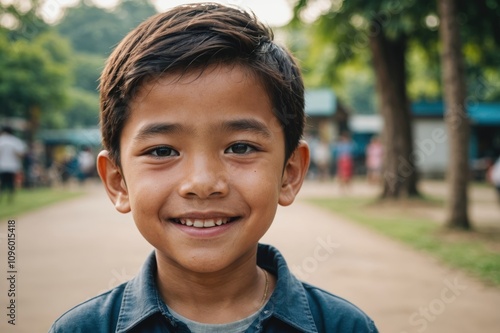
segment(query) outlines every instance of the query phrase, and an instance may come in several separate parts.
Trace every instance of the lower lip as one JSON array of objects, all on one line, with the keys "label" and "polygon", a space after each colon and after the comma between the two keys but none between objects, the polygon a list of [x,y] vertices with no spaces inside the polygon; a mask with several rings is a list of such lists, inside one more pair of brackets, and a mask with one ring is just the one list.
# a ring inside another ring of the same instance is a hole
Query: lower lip
[{"label": "lower lip", "polygon": [[177,228],[181,231],[185,233],[189,236],[195,238],[212,238],[220,236],[227,232],[231,228],[232,228],[234,224],[238,223],[238,220],[230,222],[218,226],[206,228],[199,228],[188,226],[178,223],[174,222],[170,222]]}]

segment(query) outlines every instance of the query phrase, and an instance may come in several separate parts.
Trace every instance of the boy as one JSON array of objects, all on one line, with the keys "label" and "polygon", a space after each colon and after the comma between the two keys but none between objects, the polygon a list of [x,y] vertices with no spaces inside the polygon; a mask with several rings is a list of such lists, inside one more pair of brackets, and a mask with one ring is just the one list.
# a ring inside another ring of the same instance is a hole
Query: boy
[{"label": "boy", "polygon": [[151,18],[132,31],[110,56],[101,78],[101,123],[105,150],[98,155],[98,170],[110,198],[119,212],[132,214],[139,231],[156,248],[136,278],[69,311],[53,324],[52,332],[376,332],[373,322],[353,305],[328,293],[298,281],[292,276],[279,251],[257,243],[272,223],[278,204],[287,205],[292,203],[302,184],[309,162],[309,149],[301,139],[304,123],[304,88],[298,68],[290,54],[272,42],[272,33],[249,14],[235,8],[209,3],[180,6]]}]

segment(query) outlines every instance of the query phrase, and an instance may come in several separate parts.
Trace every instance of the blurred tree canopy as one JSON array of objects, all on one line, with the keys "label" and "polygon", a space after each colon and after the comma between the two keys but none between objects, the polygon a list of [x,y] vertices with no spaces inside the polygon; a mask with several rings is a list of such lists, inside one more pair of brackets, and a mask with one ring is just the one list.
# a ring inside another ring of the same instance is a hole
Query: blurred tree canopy
[{"label": "blurred tree canopy", "polygon": [[[439,21],[436,2],[409,0],[405,2],[390,0],[366,3],[355,0],[334,0],[318,19],[308,23],[301,22],[302,12],[307,9],[308,3],[321,2],[302,0],[296,3],[295,11],[296,18],[289,28],[291,32],[290,45],[302,62],[306,84],[313,87],[328,85],[333,87],[340,96],[347,100],[359,98],[366,99],[366,95],[357,93],[359,87],[363,92],[372,91],[372,105],[375,91],[373,84],[374,79],[371,67],[371,57],[368,45],[369,28],[368,23],[370,18],[378,19],[390,38],[403,31],[408,37],[406,57],[408,76],[408,94],[411,100],[436,100],[442,98],[438,33]],[[500,0],[480,0],[476,1],[458,0],[457,5],[462,36],[469,95],[484,101],[500,101],[500,57],[498,57],[500,41]],[[368,112],[351,104],[359,112],[363,113]],[[371,80],[363,80],[359,77],[371,76]],[[399,17],[403,10],[409,12]],[[352,91],[349,86],[355,86],[356,90]]]},{"label": "blurred tree canopy", "polygon": [[98,122],[99,109],[98,90],[98,80],[106,59],[113,49],[125,35],[141,22],[157,12],[150,1],[142,0],[138,1],[124,0],[118,3],[116,7],[110,9],[106,9],[95,6],[87,1],[80,2],[77,6],[68,8],[60,22],[55,27],[56,31],[62,36],[67,38],[73,47],[74,53],[72,60],[74,83],[70,90],[70,102],[67,112],[67,127],[81,127],[96,126]]},{"label": "blurred tree canopy", "polygon": [[[329,45],[329,52],[323,60],[326,64],[324,73],[335,82],[340,67],[352,64],[373,64],[374,79],[380,112],[384,120],[383,140],[385,144],[384,155],[383,198],[393,198],[418,196],[416,165],[411,157],[413,152],[413,139],[411,126],[408,94],[406,85],[407,79],[407,64],[406,57],[411,38],[428,34],[427,30],[421,29],[421,23],[432,4],[428,2],[418,4],[414,1],[395,1],[389,0],[370,2],[359,0],[342,1],[342,0],[331,1],[311,27],[315,41],[320,45]],[[295,15],[297,19],[303,16],[312,0],[299,0],[295,8]],[[350,82],[349,78],[343,77],[342,82]]]},{"label": "blurred tree canopy", "polygon": [[68,8],[63,18],[56,27],[57,31],[63,36],[67,37],[71,42],[74,49],[78,52],[100,55],[104,57],[110,54],[112,50],[124,36],[146,18],[156,13],[154,6],[149,1],[141,0],[123,0],[112,10],[100,8],[86,2],[80,2],[80,4],[72,8]]},{"label": "blurred tree canopy", "polygon": [[[368,2],[360,0],[334,0],[330,1],[298,0],[294,8],[295,18],[291,25],[293,38],[298,35],[298,42],[292,44],[303,64],[306,85],[331,85],[341,97],[356,108],[374,106],[374,94],[375,90],[379,106],[374,108],[379,110],[384,119],[386,149],[383,197],[417,196],[417,174],[413,159],[410,108],[411,100],[422,99],[437,100],[443,97],[440,73],[440,47],[438,32],[439,22],[436,1],[409,1],[385,0]],[[475,1],[457,0],[458,17],[461,27],[467,79],[469,88],[467,98],[469,102],[496,100],[500,99],[500,59],[499,55],[500,13],[500,4],[498,0],[481,0]],[[316,18],[307,23],[311,8],[316,10]],[[310,36],[308,41],[302,34]],[[321,9],[318,4],[325,5]]]},{"label": "blurred tree canopy", "polygon": [[69,65],[71,53],[71,48],[67,40],[52,32],[48,26],[38,19],[34,13],[34,7],[24,14],[20,14],[14,6],[2,7],[4,13],[10,13],[15,19],[15,29],[0,28],[0,90],[0,99],[2,103],[2,117],[19,117],[28,120],[29,125],[28,140],[32,139],[33,134],[40,125],[50,127],[64,124],[63,108],[68,105],[67,87],[71,82],[71,70]]},{"label": "blurred tree canopy", "polygon": [[105,59],[120,40],[139,23],[156,12],[152,4],[148,1],[121,0],[114,8],[108,9],[97,7],[89,1],[81,1],[74,7],[67,8],[61,20],[52,25],[47,24],[41,17],[41,1],[37,0],[23,1],[12,1],[7,5],[0,3],[0,99],[2,106],[1,117],[20,117],[29,121],[29,130],[28,137],[32,137],[38,127],[47,128],[70,128],[96,126],[98,122],[99,105],[98,96],[98,79],[104,66]]}]

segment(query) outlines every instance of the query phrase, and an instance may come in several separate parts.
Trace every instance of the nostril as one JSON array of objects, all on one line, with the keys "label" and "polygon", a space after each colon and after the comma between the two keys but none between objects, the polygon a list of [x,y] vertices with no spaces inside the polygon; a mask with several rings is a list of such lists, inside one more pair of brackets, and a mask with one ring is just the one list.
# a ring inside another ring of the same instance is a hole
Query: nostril
[{"label": "nostril", "polygon": [[186,180],[179,188],[179,194],[184,197],[188,198],[192,198],[196,197],[202,199],[204,199],[223,196],[227,194],[229,187],[226,181],[221,179],[216,179],[209,177],[205,177],[199,176]]}]

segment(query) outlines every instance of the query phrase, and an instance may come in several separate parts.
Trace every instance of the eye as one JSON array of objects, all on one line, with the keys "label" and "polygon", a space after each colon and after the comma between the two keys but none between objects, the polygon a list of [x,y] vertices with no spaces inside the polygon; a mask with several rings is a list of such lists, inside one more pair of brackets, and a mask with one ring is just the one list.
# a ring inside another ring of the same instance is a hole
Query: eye
[{"label": "eye", "polygon": [[149,151],[149,155],[150,154],[156,157],[166,157],[177,156],[179,155],[178,152],[173,149],[169,147],[158,147]]},{"label": "eye", "polygon": [[227,153],[238,154],[247,154],[251,152],[256,151],[256,149],[255,147],[248,144],[242,143],[236,143],[227,148],[225,152]]}]

